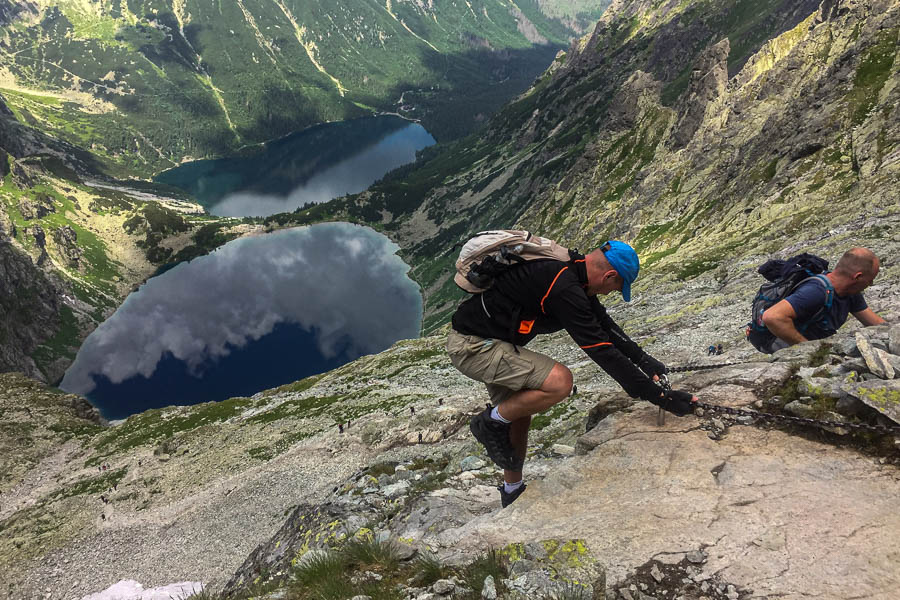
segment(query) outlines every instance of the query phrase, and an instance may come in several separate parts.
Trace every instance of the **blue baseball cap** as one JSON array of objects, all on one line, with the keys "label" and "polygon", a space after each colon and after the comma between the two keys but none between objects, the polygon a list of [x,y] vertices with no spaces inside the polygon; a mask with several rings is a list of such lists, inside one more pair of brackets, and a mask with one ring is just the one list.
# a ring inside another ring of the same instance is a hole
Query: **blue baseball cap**
[{"label": "blue baseball cap", "polygon": [[607,260],[611,265],[623,279],[622,296],[626,302],[630,302],[631,296],[631,284],[637,278],[640,266],[638,257],[634,249],[629,245],[623,242],[611,240],[605,243],[601,248]]}]

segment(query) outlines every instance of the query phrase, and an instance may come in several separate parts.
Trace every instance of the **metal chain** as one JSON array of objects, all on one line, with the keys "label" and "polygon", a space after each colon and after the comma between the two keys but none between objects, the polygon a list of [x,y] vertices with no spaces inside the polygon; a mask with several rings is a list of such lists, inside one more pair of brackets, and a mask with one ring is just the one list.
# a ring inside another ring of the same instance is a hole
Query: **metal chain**
[{"label": "metal chain", "polygon": [[824,420],[759,412],[751,410],[734,408],[697,402],[696,406],[705,410],[731,415],[746,416],[767,421],[774,421],[805,425],[811,425],[853,429],[885,434],[900,435],[900,427],[891,427],[887,426]]},{"label": "metal chain", "polygon": [[689,365],[677,367],[668,367],[666,372],[673,373],[688,372],[690,371],[715,369],[723,367],[744,364],[739,362],[731,362],[712,365]]},{"label": "metal chain", "polygon": [[[887,426],[824,420],[794,416],[765,413],[752,410],[734,408],[700,402],[696,402],[696,406],[708,411],[735,416],[744,416],[771,422],[781,422],[794,424],[844,428],[884,434],[900,435],[900,427],[896,426],[892,427]],[[712,365],[689,365],[678,367],[671,367],[666,370],[671,373],[713,369],[741,364],[737,362]],[[671,389],[667,378],[661,378],[660,382],[665,390]],[[665,422],[664,412],[661,407],[657,422],[661,425]]]}]

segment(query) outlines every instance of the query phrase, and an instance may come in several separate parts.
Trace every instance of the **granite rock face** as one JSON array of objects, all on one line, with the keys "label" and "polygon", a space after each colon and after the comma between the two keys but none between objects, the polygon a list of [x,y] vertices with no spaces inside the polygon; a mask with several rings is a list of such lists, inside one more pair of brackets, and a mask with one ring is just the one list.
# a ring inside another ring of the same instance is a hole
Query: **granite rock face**
[{"label": "granite rock face", "polygon": [[11,243],[0,240],[0,327],[4,343],[0,343],[0,372],[19,371],[41,380],[45,377],[31,357],[31,353],[48,338],[48,333],[56,331],[61,301],[52,280],[33,264],[30,257],[18,251]]},{"label": "granite rock face", "polygon": [[678,118],[670,139],[670,145],[675,149],[685,147],[703,122],[708,105],[719,97],[725,92],[728,80],[727,59],[731,48],[727,38],[707,48],[702,52],[692,69],[687,91],[680,101],[681,107]]},{"label": "granite rock face", "polygon": [[[669,567],[687,561],[679,573],[698,585],[711,580],[724,597],[892,597],[898,588],[894,557],[900,550],[896,442],[881,433],[878,447],[816,431],[808,437],[749,418],[707,413],[660,422],[655,408],[629,399],[562,335],[534,344],[572,370],[580,393],[545,417],[549,424],[532,432],[534,452],[526,464],[527,490],[511,507],[499,512],[498,470],[462,462],[481,453],[464,426],[483,401],[483,389],[454,371],[440,351],[442,338],[405,342],[381,356],[367,357],[313,381],[212,407],[174,408],[134,417],[117,429],[53,437],[30,464],[26,427],[4,438],[8,463],[0,557],[8,584],[21,598],[89,592],[113,584],[123,571],[147,578],[241,584],[302,558],[307,538],[336,542],[373,524],[372,536],[404,543],[416,552],[432,547],[448,563],[461,564],[486,549],[547,540],[580,540],[600,566],[611,594],[646,568],[651,581],[667,580]],[[458,233],[514,223],[584,249],[611,237],[633,242],[644,264],[630,305],[608,298],[612,314],[652,353],[670,365],[738,362],[720,369],[672,379],[710,404],[766,411],[790,410],[817,418],[893,427],[897,379],[886,380],[898,351],[896,327],[860,330],[851,322],[840,335],[762,357],[741,340],[760,262],[809,249],[832,258],[860,243],[887,257],[900,255],[900,222],[895,193],[900,175],[896,42],[900,15],[890,0],[783,2],[737,31],[724,32],[721,14],[695,14],[681,0],[618,2],[589,38],[575,44],[559,66],[484,130],[467,171],[431,180],[422,204],[397,203],[378,190],[354,198],[355,206],[382,206],[384,224],[415,264]],[[888,261],[866,296],[871,307],[885,316],[898,309],[900,267]],[[440,278],[424,282],[431,322],[443,324],[459,296],[442,295]],[[288,410],[324,399],[335,400],[329,411],[354,415],[354,427],[337,434],[332,414]],[[14,158],[41,139],[0,126],[0,144]],[[122,476],[109,507],[89,491],[106,482],[101,462]],[[40,250],[56,242],[39,223],[27,229]],[[531,589],[546,573],[522,563],[517,572]],[[393,379],[381,364],[399,357],[415,363]],[[29,281],[33,271],[17,263],[4,287]],[[409,404],[435,417],[427,428],[407,419]],[[708,343],[722,340],[725,355],[705,357]],[[554,446],[577,449],[575,456],[553,452]],[[167,552],[145,552],[148,539]],[[635,584],[634,598],[648,591]]]},{"label": "granite rock face", "polygon": [[71,226],[66,225],[58,228],[53,231],[53,236],[60,253],[65,262],[69,267],[77,269],[80,265],[80,260],[83,254],[83,250],[77,246],[77,234]]},{"label": "granite rock face", "polygon": [[[821,594],[826,597],[846,597],[862,591],[875,597],[888,598],[897,578],[891,569],[873,569],[897,551],[900,522],[891,507],[891,494],[897,494],[896,467],[879,467],[853,452],[829,448],[776,431],[734,426],[717,442],[698,429],[695,418],[671,419],[664,428],[656,427],[656,410],[642,407],[608,418],[578,442],[589,451],[565,464],[529,488],[509,511],[476,519],[462,527],[443,532],[435,541],[448,551],[504,544],[554,533],[563,536],[585,531],[585,542],[602,560],[609,580],[618,581],[650,557],[679,562],[690,549],[702,548],[710,556],[701,573],[721,575],[738,588],[759,596]],[[851,535],[859,527],[872,527],[865,539]]]}]

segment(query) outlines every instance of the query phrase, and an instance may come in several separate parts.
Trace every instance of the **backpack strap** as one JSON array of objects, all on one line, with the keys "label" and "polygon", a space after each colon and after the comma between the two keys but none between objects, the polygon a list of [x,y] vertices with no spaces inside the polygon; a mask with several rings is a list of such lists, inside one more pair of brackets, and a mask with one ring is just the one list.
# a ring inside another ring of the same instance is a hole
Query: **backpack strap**
[{"label": "backpack strap", "polygon": [[826,301],[820,312],[822,313],[822,319],[827,328],[833,330],[835,329],[831,322],[831,315],[830,310],[833,304],[835,293],[833,286],[828,278],[823,274],[817,274],[815,278],[825,286]]},{"label": "backpack strap", "polygon": [[833,304],[835,291],[829,279],[823,274],[816,274],[804,279],[797,284],[791,291],[792,292],[797,289],[800,285],[809,281],[815,281],[823,286],[825,293],[825,304],[809,319],[801,327],[797,327],[798,331],[803,332],[811,325],[820,321],[828,330],[833,330],[834,328],[831,322],[830,314],[830,310]]}]

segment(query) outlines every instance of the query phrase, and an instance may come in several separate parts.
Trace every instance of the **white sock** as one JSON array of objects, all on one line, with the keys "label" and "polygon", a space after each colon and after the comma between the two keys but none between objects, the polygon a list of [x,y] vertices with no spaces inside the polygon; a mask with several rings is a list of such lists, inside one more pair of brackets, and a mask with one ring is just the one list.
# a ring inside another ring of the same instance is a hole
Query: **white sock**
[{"label": "white sock", "polygon": [[507,424],[511,422],[503,417],[499,414],[498,407],[494,407],[491,412],[491,419],[502,422]]},{"label": "white sock", "polygon": [[524,485],[524,481],[520,480],[519,482],[513,483],[504,483],[504,490],[506,493],[510,493],[518,489]]}]

